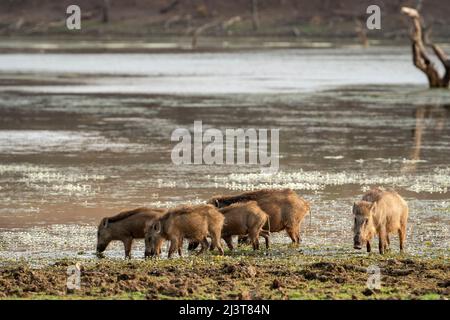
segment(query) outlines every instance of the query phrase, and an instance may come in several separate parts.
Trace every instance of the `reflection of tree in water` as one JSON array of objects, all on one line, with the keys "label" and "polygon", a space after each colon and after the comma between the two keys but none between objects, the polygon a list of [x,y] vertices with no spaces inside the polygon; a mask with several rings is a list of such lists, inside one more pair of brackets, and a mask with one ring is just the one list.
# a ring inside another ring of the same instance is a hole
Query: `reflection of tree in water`
[{"label": "reflection of tree in water", "polygon": [[424,140],[424,133],[431,130],[431,134],[438,140],[441,136],[442,132],[445,128],[445,125],[450,112],[450,104],[436,104],[432,105],[420,106],[416,108],[415,113],[416,124],[413,133],[413,147],[411,152],[410,161],[401,170],[407,172],[416,170],[417,163],[421,158],[421,151]]}]

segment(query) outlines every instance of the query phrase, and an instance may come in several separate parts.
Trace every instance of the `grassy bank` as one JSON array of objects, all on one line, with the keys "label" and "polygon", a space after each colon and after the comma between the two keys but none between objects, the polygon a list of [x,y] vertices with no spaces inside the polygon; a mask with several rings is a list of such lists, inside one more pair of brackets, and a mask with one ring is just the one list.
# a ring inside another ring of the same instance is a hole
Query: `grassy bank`
[{"label": "grassy bank", "polygon": [[[334,253],[318,255],[302,253],[296,249],[280,247],[268,255],[263,252],[254,253],[245,248],[222,257],[211,254],[199,257],[192,256],[183,258],[142,260],[136,259],[130,261],[105,259],[81,261],[81,288],[77,290],[66,290],[67,267],[77,262],[63,259],[50,266],[34,269],[26,262],[1,262],[6,265],[0,273],[0,298],[5,299],[448,299],[450,295],[450,269],[447,257],[421,258],[405,255],[390,254],[383,256],[376,254],[368,256],[364,254],[346,254],[342,255]],[[381,288],[370,290],[366,285],[368,278],[367,267],[376,265],[381,271]]]}]

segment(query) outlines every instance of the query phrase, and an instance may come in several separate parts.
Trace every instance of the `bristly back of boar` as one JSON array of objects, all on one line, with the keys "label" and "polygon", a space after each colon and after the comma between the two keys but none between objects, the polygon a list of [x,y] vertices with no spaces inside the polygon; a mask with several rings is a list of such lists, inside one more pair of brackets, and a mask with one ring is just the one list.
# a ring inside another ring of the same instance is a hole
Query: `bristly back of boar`
[{"label": "bristly back of boar", "polygon": [[[144,207],[140,207],[138,208],[126,211],[123,211],[118,214],[117,215],[105,218],[103,219],[108,219],[108,222],[115,222],[123,220],[134,215],[148,210],[149,209]],[[161,212],[165,210],[163,209],[153,209],[151,210],[157,211],[161,210]]]},{"label": "bristly back of boar", "polygon": [[242,193],[238,195],[224,196],[215,196],[210,199],[208,203],[218,207],[228,206],[234,203],[241,202],[254,201],[260,198],[265,194],[269,196],[274,193],[282,191],[287,191],[291,189],[278,190],[272,189],[260,189],[262,190],[253,191]]},{"label": "bristly back of boar", "polygon": [[[166,213],[165,217],[167,217],[174,214],[178,215],[182,215],[192,213],[192,211],[193,211],[198,208],[198,206],[190,205],[181,205],[179,206],[171,209]],[[208,205],[208,206],[213,207],[213,206]]]}]

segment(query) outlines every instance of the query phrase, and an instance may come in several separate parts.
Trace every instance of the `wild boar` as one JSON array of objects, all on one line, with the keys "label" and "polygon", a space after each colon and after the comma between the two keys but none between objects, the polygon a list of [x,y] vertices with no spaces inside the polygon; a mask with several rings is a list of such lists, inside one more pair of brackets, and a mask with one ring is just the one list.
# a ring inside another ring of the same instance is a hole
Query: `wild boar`
[{"label": "wild boar", "polygon": [[[270,245],[269,237],[270,235],[270,221],[268,215],[259,207],[255,201],[235,203],[229,206],[219,209],[219,211],[223,214],[225,218],[221,236],[225,241],[229,249],[233,251],[232,236],[236,235],[240,236],[247,235],[251,242],[254,250],[259,250],[259,236],[265,237],[266,248],[268,249]],[[198,244],[190,243],[189,245],[191,250],[195,248]],[[213,244],[210,250],[214,249]]]},{"label": "wild boar", "polygon": [[122,241],[124,245],[126,258],[131,258],[131,251],[133,239],[143,239],[145,235],[145,225],[164,214],[166,210],[153,208],[140,207],[135,209],[121,212],[115,216],[103,218],[98,226],[97,239],[97,253],[100,254],[105,250],[111,241],[116,240]]},{"label": "wild boar", "polygon": [[366,244],[367,252],[371,252],[371,246],[370,241],[377,234],[379,238],[379,251],[381,255],[388,249],[390,244],[389,235],[398,232],[400,243],[400,252],[403,252],[405,246],[407,221],[409,212],[407,204],[403,198],[395,191],[387,191],[377,188],[369,191],[365,193],[361,201],[355,202],[353,206],[354,224],[353,228],[354,236],[353,240],[355,249],[361,249],[362,245]]},{"label": "wild boar", "polygon": [[215,196],[207,202],[219,208],[223,208],[237,202],[256,201],[258,206],[270,217],[270,232],[277,232],[285,230],[295,245],[299,244],[301,240],[300,233],[301,224],[304,218],[310,211],[310,204],[305,200],[299,196],[292,189],[285,189],[281,190],[260,190],[242,193],[237,195],[225,196]]},{"label": "wild boar", "polygon": [[209,244],[207,240],[208,234],[211,238],[212,246],[217,247],[221,255],[223,255],[223,249],[220,240],[224,219],[223,215],[213,206],[209,205],[199,205],[195,206],[184,206],[173,209],[154,221],[148,228],[145,235],[145,255],[146,257],[160,254],[160,248],[164,240],[170,241],[170,246],[168,254],[169,259],[176,250],[181,255],[181,248],[184,237],[192,241],[200,242],[201,246],[200,254],[207,250]]}]

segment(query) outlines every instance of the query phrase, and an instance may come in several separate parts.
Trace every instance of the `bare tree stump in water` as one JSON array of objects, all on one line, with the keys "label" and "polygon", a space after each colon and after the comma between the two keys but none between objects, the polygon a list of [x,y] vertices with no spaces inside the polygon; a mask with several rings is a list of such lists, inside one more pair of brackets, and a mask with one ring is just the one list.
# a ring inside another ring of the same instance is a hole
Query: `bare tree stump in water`
[{"label": "bare tree stump in water", "polygon": [[224,31],[225,31],[236,23],[241,22],[241,17],[237,16],[236,16],[222,22],[220,21],[213,21],[205,24],[197,28],[192,32],[192,36],[191,47],[192,49],[196,49],[198,44],[198,39],[201,34],[205,31],[212,28],[216,27],[221,26],[223,32]]},{"label": "bare tree stump in water", "polygon": [[109,22],[110,14],[110,0],[103,0],[102,9],[102,21],[103,23],[107,23]]},{"label": "bare tree stump in water", "polygon": [[[450,60],[439,46],[432,44],[427,44],[423,36],[421,20],[419,12],[415,9],[407,7],[402,7],[401,11],[412,19],[414,29],[411,37],[412,45],[413,63],[418,69],[425,73],[428,79],[430,88],[448,88],[450,84]],[[440,75],[438,70],[431,60],[429,54],[426,49],[426,45],[429,45],[446,70],[443,76]]]},{"label": "bare tree stump in water", "polygon": [[197,47],[198,41],[198,37],[206,30],[216,26],[221,22],[219,21],[214,21],[207,23],[195,29],[192,34],[191,47],[192,49],[196,49]]},{"label": "bare tree stump in water", "polygon": [[260,25],[259,12],[258,0],[251,0],[252,16],[252,22],[253,28],[255,31],[258,30]]},{"label": "bare tree stump in water", "polygon": [[361,19],[356,19],[355,21],[356,25],[355,30],[360,41],[363,47],[367,48],[369,46],[369,42],[365,26]]}]

